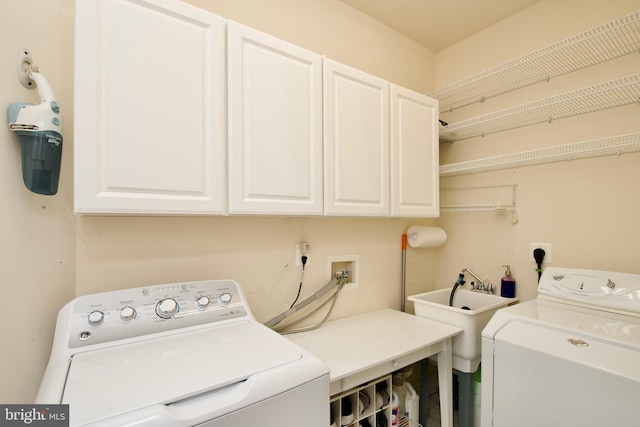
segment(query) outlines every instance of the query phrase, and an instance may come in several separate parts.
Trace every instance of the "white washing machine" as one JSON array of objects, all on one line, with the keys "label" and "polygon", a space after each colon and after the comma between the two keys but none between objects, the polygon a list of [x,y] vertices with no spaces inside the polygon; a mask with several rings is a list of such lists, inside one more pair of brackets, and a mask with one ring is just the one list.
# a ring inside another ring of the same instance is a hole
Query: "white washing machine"
[{"label": "white washing machine", "polygon": [[481,400],[482,426],[510,427],[517,426],[555,426],[568,427],[639,426],[637,405],[640,394],[640,275],[591,270],[547,267],[539,282],[537,299],[497,311],[482,333],[482,391]]},{"label": "white washing machine", "polygon": [[319,360],[255,320],[238,283],[228,280],[212,280],[142,287],[79,297],[64,306],[59,312],[51,356],[36,399],[37,404],[63,403],[69,405],[71,426],[200,426],[223,427],[256,426],[303,426],[324,427],[329,426],[329,369]]}]

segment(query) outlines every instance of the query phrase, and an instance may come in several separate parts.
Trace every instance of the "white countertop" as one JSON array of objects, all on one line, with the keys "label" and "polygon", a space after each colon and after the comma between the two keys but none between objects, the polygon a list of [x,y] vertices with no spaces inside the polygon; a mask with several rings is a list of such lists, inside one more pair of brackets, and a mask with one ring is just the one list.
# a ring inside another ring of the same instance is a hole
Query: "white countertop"
[{"label": "white countertop", "polygon": [[330,368],[331,393],[334,394],[389,373],[441,351],[446,340],[462,332],[462,329],[391,309],[384,309],[376,311],[331,321],[313,331],[284,335],[291,341],[322,360]]}]

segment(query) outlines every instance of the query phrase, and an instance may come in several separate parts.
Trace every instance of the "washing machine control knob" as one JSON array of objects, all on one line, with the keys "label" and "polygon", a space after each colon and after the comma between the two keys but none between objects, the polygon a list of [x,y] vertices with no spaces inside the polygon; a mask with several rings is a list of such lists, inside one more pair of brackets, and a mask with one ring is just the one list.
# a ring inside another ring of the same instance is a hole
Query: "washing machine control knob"
[{"label": "washing machine control knob", "polygon": [[175,299],[171,298],[167,298],[158,302],[155,310],[157,315],[162,318],[167,319],[171,318],[176,315],[179,309],[179,304]]},{"label": "washing machine control knob", "polygon": [[129,306],[125,306],[120,309],[120,319],[124,321],[128,321],[133,320],[136,316],[136,311],[133,307]]},{"label": "washing machine control knob", "polygon": [[209,306],[210,302],[210,298],[206,296],[201,296],[196,299],[196,304],[198,308],[203,309],[204,309]]},{"label": "washing machine control knob", "polygon": [[104,320],[104,314],[102,311],[96,310],[91,312],[90,312],[87,318],[89,324],[93,326],[96,326],[101,324]]},{"label": "washing machine control knob", "polygon": [[227,305],[231,302],[232,298],[232,295],[229,293],[222,293],[218,298],[220,304],[223,305]]}]

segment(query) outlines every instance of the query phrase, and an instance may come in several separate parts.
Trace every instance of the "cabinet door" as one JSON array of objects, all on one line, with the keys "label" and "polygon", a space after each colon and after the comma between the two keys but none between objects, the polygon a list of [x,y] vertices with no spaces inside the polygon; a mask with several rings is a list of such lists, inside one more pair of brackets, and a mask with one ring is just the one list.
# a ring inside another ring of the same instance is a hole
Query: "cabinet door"
[{"label": "cabinet door", "polygon": [[325,214],[330,215],[389,216],[389,84],[384,80],[325,58],[324,78],[325,174]]},{"label": "cabinet door", "polygon": [[314,53],[234,22],[228,22],[228,121],[229,213],[234,214],[322,214],[322,57]]},{"label": "cabinet door", "polygon": [[81,213],[119,213],[186,214],[223,213],[225,188],[224,117],[224,21],[217,16],[177,0],[94,0],[76,2],[74,155],[75,211]]},{"label": "cabinet door", "polygon": [[391,84],[390,94],[391,102],[391,212],[392,216],[409,217],[439,217],[439,153],[438,130],[438,101],[419,93]]}]

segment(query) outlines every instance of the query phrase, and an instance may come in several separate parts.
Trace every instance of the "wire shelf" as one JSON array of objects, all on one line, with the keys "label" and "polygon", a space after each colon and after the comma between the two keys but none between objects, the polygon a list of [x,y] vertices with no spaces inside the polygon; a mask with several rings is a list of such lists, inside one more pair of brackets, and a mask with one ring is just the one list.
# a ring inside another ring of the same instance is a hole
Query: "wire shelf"
[{"label": "wire shelf", "polygon": [[634,133],[570,144],[551,147],[468,161],[440,166],[440,176],[444,177],[489,171],[548,163],[605,156],[618,155],[635,152],[640,152],[640,133]]},{"label": "wire shelf", "polygon": [[403,416],[402,415],[399,419],[398,427],[423,427],[421,424],[407,417]]},{"label": "wire shelf", "polygon": [[565,93],[500,111],[487,114],[470,119],[450,124],[440,129],[440,142],[452,142],[517,128],[561,119],[636,103],[640,103],[640,73],[574,91]]},{"label": "wire shelf", "polygon": [[640,52],[640,11],[635,12],[523,56],[507,62],[434,91],[428,95],[440,101],[440,112],[452,111],[476,103],[531,85],[543,82],[594,65],[630,54]]}]

